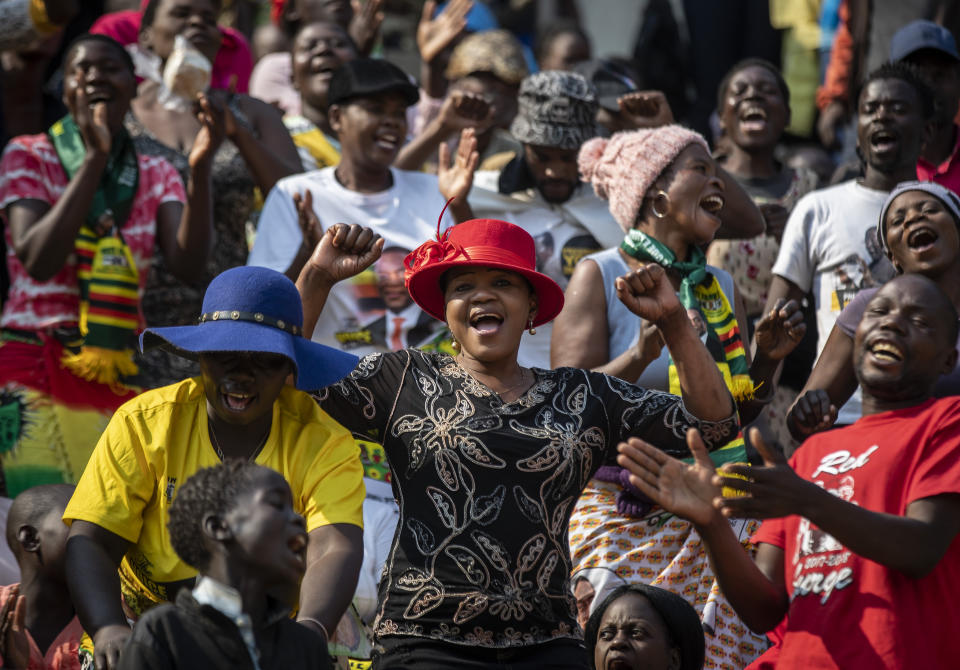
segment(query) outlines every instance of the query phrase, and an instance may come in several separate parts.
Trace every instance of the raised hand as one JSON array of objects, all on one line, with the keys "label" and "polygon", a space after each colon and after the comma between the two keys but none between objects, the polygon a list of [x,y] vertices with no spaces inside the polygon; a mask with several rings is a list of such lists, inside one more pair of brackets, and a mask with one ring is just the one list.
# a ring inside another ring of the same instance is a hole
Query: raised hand
[{"label": "raised hand", "polygon": [[312,206],[312,193],[308,189],[303,195],[296,193],[292,196],[298,215],[298,222],[303,238],[303,244],[308,248],[314,248],[320,241],[324,233],[322,226]]},{"label": "raised hand", "polygon": [[463,32],[466,26],[466,16],[473,4],[472,0],[451,0],[440,15],[434,18],[437,5],[436,0],[427,0],[424,4],[422,14],[417,28],[416,39],[421,58],[425,63],[432,63],[440,54],[449,49],[458,36]]},{"label": "raised hand", "polygon": [[630,482],[652,500],[665,509],[698,525],[706,525],[716,518],[717,512],[712,502],[720,495],[720,488],[714,482],[715,469],[698,431],[692,428],[687,431],[686,440],[695,461],[692,465],[678,460],[636,437],[618,445],[617,463],[630,472]]},{"label": "raised hand", "polygon": [[647,321],[657,324],[670,315],[683,308],[664,269],[659,264],[651,263],[614,280],[618,297],[630,311]]},{"label": "raised hand", "polygon": [[666,98],[660,90],[647,90],[631,92],[620,97],[617,102],[621,112],[627,122],[635,128],[652,128],[675,123],[672,111]]},{"label": "raised hand", "polygon": [[368,55],[372,50],[384,18],[383,5],[385,0],[367,0],[363,2],[359,0],[351,0],[353,15],[348,30],[350,36],[354,41],[359,52],[364,55]]},{"label": "raised hand", "polygon": [[473,179],[479,160],[475,131],[471,128],[462,130],[454,162],[450,163],[450,149],[446,143],[441,143],[439,150],[437,179],[438,177],[438,187],[445,200],[466,198],[472,186]]},{"label": "raised hand", "polygon": [[442,126],[452,132],[458,132],[467,128],[472,128],[481,133],[492,125],[495,109],[483,95],[466,91],[457,90],[450,93],[445,99],[442,105],[438,116]]},{"label": "raised hand", "polygon": [[722,466],[719,473],[713,479],[713,484],[743,492],[741,496],[719,498],[714,501],[714,505],[725,517],[741,517],[761,519],[774,518],[803,513],[812,498],[824,491],[817,485],[798,476],[779,452],[768,444],[758,429],[752,428],[749,435],[751,441],[763,459],[764,465],[760,467],[727,463]]},{"label": "raised hand", "polygon": [[133,631],[126,625],[113,624],[100,628],[93,637],[95,666],[97,670],[112,670],[117,667],[121,650]]},{"label": "raised hand", "polygon": [[758,323],[755,334],[758,353],[762,353],[772,360],[782,360],[800,343],[806,331],[806,325],[803,321],[803,316],[798,301],[779,299],[771,310]]},{"label": "raised hand", "polygon": [[0,653],[3,659],[3,665],[7,668],[26,669],[30,661],[30,645],[25,628],[26,604],[25,596],[19,595],[19,585],[14,585],[10,594],[0,614]]},{"label": "raised hand", "polygon": [[105,154],[109,154],[112,144],[112,137],[107,118],[108,111],[106,102],[98,102],[90,107],[83,85],[76,87],[74,120],[82,136],[86,147],[90,150]]},{"label": "raised hand", "polygon": [[235,74],[230,76],[228,89],[214,89],[209,91],[204,95],[213,102],[215,108],[222,113],[223,119],[225,137],[230,138],[234,138],[241,127],[237,121],[230,107],[230,102],[237,92],[237,77]]},{"label": "raised hand", "polygon": [[195,114],[202,127],[196,136],[188,158],[188,163],[192,168],[204,163],[210,164],[226,135],[226,117],[229,112],[225,107],[219,106],[204,94],[200,93],[197,98],[195,109]]},{"label": "raised hand", "polygon": [[826,391],[821,389],[814,389],[808,391],[798,398],[789,411],[786,418],[787,425],[791,433],[796,439],[801,440],[814,433],[830,428],[836,421],[838,414],[838,409],[831,401]]},{"label": "raised hand", "polygon": [[381,254],[385,240],[368,228],[355,224],[338,223],[329,227],[316,245],[308,263],[328,276],[329,281],[336,282],[357,275],[375,262]]}]

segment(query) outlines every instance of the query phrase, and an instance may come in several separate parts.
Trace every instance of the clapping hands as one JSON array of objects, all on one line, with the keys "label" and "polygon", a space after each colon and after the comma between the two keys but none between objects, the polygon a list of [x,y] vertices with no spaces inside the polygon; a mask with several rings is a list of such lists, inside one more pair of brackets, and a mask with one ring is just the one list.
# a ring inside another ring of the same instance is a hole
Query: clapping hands
[{"label": "clapping hands", "polygon": [[797,301],[780,299],[776,301],[774,307],[761,319],[756,328],[755,337],[758,354],[762,353],[772,360],[781,360],[794,350],[803,338],[806,332],[806,325],[803,320],[803,314]]},{"label": "clapping hands", "polygon": [[664,509],[703,527],[714,522],[720,517],[773,518],[802,513],[818,486],[798,476],[775,449],[768,444],[756,428],[750,430],[750,438],[763,459],[764,465],[759,467],[728,463],[716,470],[697,429],[688,429],[686,440],[695,462],[689,464],[676,459],[638,438],[632,438],[618,446],[618,463],[630,472],[630,482]]},{"label": "clapping hands", "polygon": [[26,598],[19,594],[19,585],[14,585],[0,613],[0,654],[3,660],[3,665],[7,668],[26,669],[30,661],[30,645],[25,626],[26,611]]}]

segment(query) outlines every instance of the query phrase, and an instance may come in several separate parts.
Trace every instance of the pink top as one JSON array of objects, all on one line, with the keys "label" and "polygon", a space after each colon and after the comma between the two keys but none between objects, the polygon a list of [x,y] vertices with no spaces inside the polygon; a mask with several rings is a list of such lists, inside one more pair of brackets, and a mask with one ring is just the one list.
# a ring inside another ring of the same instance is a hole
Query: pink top
[{"label": "pink top", "polygon": [[256,64],[250,79],[250,95],[280,108],[285,115],[296,116],[301,113],[301,101],[299,92],[293,87],[291,55],[287,52],[265,54]]},{"label": "pink top", "polygon": [[[75,616],[59,634],[44,654],[38,647],[29,632],[25,630],[30,646],[30,656],[27,670],[80,670],[81,666],[79,655],[79,647],[84,630]],[[17,584],[6,586],[0,586],[0,609],[7,602]],[[5,665],[1,655],[0,665]]]},{"label": "pink top", "polygon": [[[14,251],[9,226],[5,227],[10,287],[0,320],[0,327],[28,330],[39,330],[78,323],[79,297],[75,255],[71,253],[62,269],[50,280],[38,281],[30,277]],[[0,210],[14,202],[25,199],[39,200],[52,205],[61,197],[68,184],[67,177],[47,134],[14,137],[7,145],[0,159]],[[140,290],[144,289],[154,251],[157,208],[164,202],[185,202],[185,191],[178,172],[169,162],[159,157],[138,155],[139,175],[138,188],[130,214],[121,231],[124,240],[130,249],[139,272]]]},{"label": "pink top", "polygon": [[922,158],[917,159],[917,176],[918,180],[935,182],[949,189],[955,193],[960,194],[960,126],[954,125],[956,140],[951,154],[939,165],[934,165]]},{"label": "pink top", "polygon": [[[212,67],[211,89],[228,89],[231,75],[236,75],[236,92],[247,93],[253,65],[252,53],[246,40],[240,32],[232,28],[221,26],[220,31],[224,37]],[[89,32],[108,36],[125,46],[137,43],[140,28],[141,12],[128,10],[105,14],[95,21]]]}]

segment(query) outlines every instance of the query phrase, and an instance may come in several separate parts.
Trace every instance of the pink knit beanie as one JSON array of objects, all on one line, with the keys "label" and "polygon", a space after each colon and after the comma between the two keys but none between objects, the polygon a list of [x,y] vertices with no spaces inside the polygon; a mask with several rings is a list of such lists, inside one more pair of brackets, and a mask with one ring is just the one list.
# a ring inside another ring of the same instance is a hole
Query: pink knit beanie
[{"label": "pink knit beanie", "polygon": [[633,228],[646,193],[658,177],[689,144],[699,143],[709,154],[709,146],[700,134],[679,125],[668,125],[655,128],[615,133],[610,139],[594,138],[584,143],[579,152],[578,161],[581,179],[592,184],[597,195],[610,202],[610,212],[625,232]]}]

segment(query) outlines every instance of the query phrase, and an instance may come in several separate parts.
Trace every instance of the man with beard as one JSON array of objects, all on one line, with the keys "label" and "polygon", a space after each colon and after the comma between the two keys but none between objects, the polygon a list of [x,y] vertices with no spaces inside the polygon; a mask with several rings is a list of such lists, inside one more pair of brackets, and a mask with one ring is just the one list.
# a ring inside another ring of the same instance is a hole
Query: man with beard
[{"label": "man with beard", "polygon": [[917,164],[917,179],[936,182],[960,194],[960,133],[954,121],[960,106],[960,59],[953,36],[947,29],[930,21],[917,20],[900,29],[891,40],[890,57],[892,61],[902,61],[915,67],[934,88],[939,98],[931,136],[925,145]]},{"label": "man with beard", "polygon": [[[525,78],[520,86],[519,111],[510,128],[511,135],[522,144],[522,151],[500,171],[477,171],[468,200],[473,217],[505,220],[521,226],[537,240],[549,233],[553,241],[550,258],[538,258],[538,269],[565,288],[576,265],[585,255],[620,244],[624,232],[613,218],[606,203],[579,179],[577,157],[580,145],[598,134],[596,119],[598,106],[596,90],[581,74],[563,71],[543,71]],[[723,173],[726,203],[721,213],[721,237],[751,237],[763,232],[763,218],[747,195],[729,176]],[[551,323],[523,335],[518,358],[521,365],[550,369]],[[646,126],[645,120],[660,112],[653,106],[625,114],[625,122],[636,127]],[[447,170],[447,165],[441,165],[441,174]]]},{"label": "man with beard", "polygon": [[[768,295],[765,313],[780,299],[799,300],[813,290],[819,336],[817,351],[821,352],[841,310],[862,288],[884,284],[895,272],[889,262],[870,253],[875,244],[867,243],[867,234],[873,235],[882,206],[889,192],[898,182],[915,179],[918,156],[927,136],[927,125],[934,113],[933,94],[914,69],[902,62],[882,66],[869,75],[859,98],[858,109],[858,150],[864,166],[863,177],[809,193],[798,201],[787,222]],[[840,411],[837,424],[851,424],[861,416],[859,389]]]},{"label": "man with beard", "polygon": [[[960,463],[955,454],[960,425],[960,399],[930,397],[937,377],[953,370],[956,359],[957,313],[949,299],[928,277],[906,274],[884,285],[869,303],[855,335],[853,367],[863,391],[863,417],[852,426],[813,435],[787,464],[753,432],[765,462],[763,467],[726,464],[718,474],[695,433],[687,436],[696,461],[689,466],[634,438],[621,446],[621,463],[632,471],[631,482],[667,510],[692,521],[708,545],[721,588],[745,623],[756,631],[769,631],[785,620],[778,643],[751,667],[872,669],[877,668],[954,668],[960,649],[956,628],[960,607],[953,595],[960,589]],[[758,546],[755,558],[746,553],[725,517],[767,518],[752,540]],[[733,488],[733,494],[722,493],[720,486]]]}]

